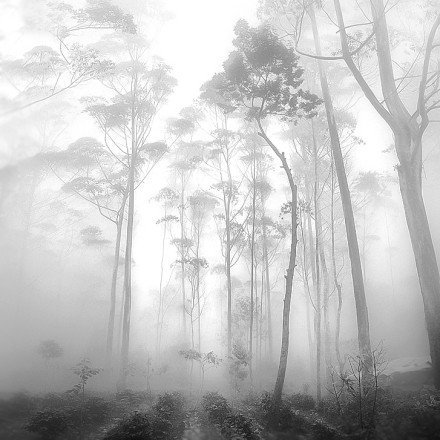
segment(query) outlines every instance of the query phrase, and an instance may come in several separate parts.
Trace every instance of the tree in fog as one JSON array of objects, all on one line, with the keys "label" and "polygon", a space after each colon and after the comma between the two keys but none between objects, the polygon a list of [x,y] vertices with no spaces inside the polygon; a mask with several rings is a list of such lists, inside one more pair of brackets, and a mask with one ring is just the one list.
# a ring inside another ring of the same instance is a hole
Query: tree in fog
[{"label": "tree in fog", "polygon": [[[334,0],[333,3],[340,43],[339,55],[322,55],[318,47],[315,53],[309,55],[322,61],[343,60],[363,93],[375,110],[388,125],[393,133],[395,150],[399,164],[397,168],[400,189],[407,223],[414,254],[421,292],[424,304],[425,316],[436,387],[440,387],[440,325],[437,318],[440,313],[440,278],[438,265],[422,193],[423,138],[432,118],[431,114],[438,109],[439,72],[432,69],[439,60],[435,51],[438,30],[440,25],[440,16],[428,1],[424,4],[420,3],[420,8],[413,18],[414,27],[425,22],[429,23],[429,31],[425,39],[420,42],[412,41],[414,58],[412,63],[401,65],[398,61],[395,65],[392,57],[397,57],[399,47],[403,47],[409,39],[398,33],[395,47],[390,42],[390,32],[387,22],[388,11],[383,0],[370,0],[369,4],[371,16],[368,20],[372,27],[371,31],[361,34],[360,39],[354,40],[351,33],[347,28],[345,15],[339,0]],[[362,68],[361,60],[367,54],[371,54],[371,50],[377,58],[380,85],[382,97],[378,96]],[[410,85],[416,85],[416,104],[411,108],[411,99],[406,99],[402,91]],[[372,49],[370,43],[374,40],[376,44]],[[365,13],[361,8],[358,13]]]},{"label": "tree in fog", "polygon": [[49,31],[54,41],[53,45],[39,45],[26,52],[22,58],[11,60],[3,60],[1,67],[4,78],[12,84],[16,92],[15,97],[9,98],[8,113],[24,109],[49,99],[90,80],[98,78],[113,68],[113,63],[102,57],[98,51],[89,44],[80,44],[81,37],[87,36],[90,42],[90,34],[102,33],[110,31],[132,34],[136,33],[136,28],[131,15],[125,13],[118,7],[107,1],[96,2],[92,0],[88,0],[83,8],[76,8],[66,3],[51,3],[45,12],[49,21],[48,26],[44,31]]},{"label": "tree in fog", "polygon": [[[203,277],[202,270],[208,268],[209,263],[203,255],[204,234],[207,223],[217,203],[216,199],[208,193],[202,190],[197,190],[188,198],[190,214],[189,213],[190,229],[190,234],[193,245],[190,249],[188,261],[189,265],[189,276],[191,287],[191,296],[189,303],[186,307],[186,311],[190,317],[191,327],[191,345],[194,350],[195,346],[200,353],[202,350],[202,328],[201,324],[203,308],[206,302],[202,290],[202,285]],[[195,333],[194,326],[197,322],[197,344],[195,344]]]},{"label": "tree in fog", "polygon": [[232,52],[224,65],[224,72],[215,75],[211,81],[214,87],[229,101],[245,110],[249,119],[255,121],[258,132],[278,159],[286,176],[290,190],[289,200],[284,206],[284,212],[290,214],[291,224],[291,237],[288,267],[286,271],[285,296],[284,300],[282,341],[279,368],[274,393],[274,409],[280,405],[286,370],[289,347],[289,329],[290,307],[293,283],[294,270],[296,263],[297,229],[297,186],[285,155],[274,143],[268,135],[262,122],[267,118],[278,117],[282,120],[292,120],[304,117],[314,117],[316,107],[320,102],[317,96],[301,88],[303,71],[298,65],[298,58],[267,27],[251,28],[245,21],[240,21],[235,27],[236,37],[234,44],[236,50]]},{"label": "tree in fog", "polygon": [[233,121],[232,112],[234,108],[230,106],[212,85],[209,81],[202,86],[201,100],[206,113],[206,120],[198,122],[209,132],[210,138],[206,147],[205,162],[215,177],[216,182],[212,185],[220,202],[221,212],[215,215],[219,234],[227,287],[227,349],[228,357],[231,357],[233,342],[233,283],[232,270],[239,260],[244,245],[244,234],[242,212],[247,196],[241,194],[243,180],[234,167],[234,163],[237,159],[241,143],[241,134],[231,128]]},{"label": "tree in fog", "polygon": [[173,208],[177,207],[179,198],[177,193],[169,187],[163,187],[158,193],[154,200],[161,204],[163,209],[162,216],[156,222],[156,224],[162,224],[162,230],[161,252],[160,275],[158,297],[158,304],[156,330],[156,356],[160,355],[161,344],[162,340],[165,314],[166,310],[164,294],[166,290],[166,285],[164,285],[164,263],[167,244],[167,237],[171,232],[171,228],[173,223],[179,222],[179,218],[172,214]]},{"label": "tree in fog", "polygon": [[135,200],[135,191],[146,179],[152,170],[169,148],[164,142],[148,142],[157,112],[173,89],[175,81],[169,74],[169,67],[162,62],[145,60],[145,45],[137,39],[129,39],[124,42],[127,60],[116,65],[112,74],[103,79],[103,83],[115,94],[111,100],[101,99],[96,104],[94,98],[88,99],[87,111],[95,120],[103,133],[104,143],[110,153],[127,171],[128,204],[126,238],[124,281],[124,305],[121,356],[121,371],[120,386],[124,389],[128,365],[132,290],[132,258]]},{"label": "tree in fog", "polygon": [[128,196],[126,168],[122,166],[104,146],[95,139],[84,137],[70,144],[67,149],[60,152],[47,155],[48,160],[52,163],[52,170],[63,183],[63,191],[74,194],[97,209],[101,216],[115,225],[116,233],[110,291],[110,302],[107,335],[106,353],[108,363],[111,364],[114,338],[116,306],[117,282],[120,263],[120,253],[122,238],[122,233],[126,204]]},{"label": "tree in fog", "polygon": [[342,202],[351,267],[357,317],[359,352],[367,359],[371,357],[371,348],[368,313],[363,275],[353,208],[341,144],[341,140],[338,131],[333,100],[331,95],[326,71],[323,65],[321,55],[321,41],[315,15],[315,3],[311,1],[302,2],[294,0],[295,1],[282,1],[273,6],[269,1],[266,9],[269,15],[280,14],[287,22],[289,27],[288,31],[295,44],[295,50],[301,54],[298,42],[303,31],[304,15],[308,16],[311,24],[313,39],[313,45],[317,54],[317,60],[320,86],[323,97],[333,159],[338,180],[338,184]]}]

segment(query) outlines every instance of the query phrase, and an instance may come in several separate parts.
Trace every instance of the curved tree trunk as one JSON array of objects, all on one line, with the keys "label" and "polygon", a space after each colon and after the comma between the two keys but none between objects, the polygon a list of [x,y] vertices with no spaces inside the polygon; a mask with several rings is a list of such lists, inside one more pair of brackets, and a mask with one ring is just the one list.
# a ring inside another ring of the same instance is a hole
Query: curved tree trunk
[{"label": "curved tree trunk", "polygon": [[287,365],[289,349],[290,333],[290,316],[291,300],[293,285],[294,272],[296,264],[296,260],[298,236],[298,218],[297,214],[298,202],[298,191],[291,172],[284,154],[280,152],[267,136],[262,126],[261,121],[257,119],[257,123],[260,131],[259,134],[267,143],[280,161],[287,178],[291,192],[290,206],[291,224],[291,237],[289,257],[289,261],[285,276],[285,294],[283,304],[282,337],[279,366],[273,394],[273,415],[276,417],[281,403]]},{"label": "curved tree trunk", "polygon": [[404,208],[416,264],[423,301],[431,358],[434,374],[434,381],[436,388],[440,388],[440,280],[437,261],[423,199],[421,184],[418,172],[414,167],[399,165],[398,170],[399,182]]}]

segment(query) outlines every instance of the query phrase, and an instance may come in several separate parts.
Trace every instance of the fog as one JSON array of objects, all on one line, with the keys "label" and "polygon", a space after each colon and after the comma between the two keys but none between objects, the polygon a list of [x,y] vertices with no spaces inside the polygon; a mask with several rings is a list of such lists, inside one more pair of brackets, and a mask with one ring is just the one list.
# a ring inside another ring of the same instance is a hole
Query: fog
[{"label": "fog", "polygon": [[244,439],[295,438],[431,439],[440,433],[440,280],[437,256],[440,250],[439,83],[440,8],[434,1],[333,0],[329,1],[278,0],[202,1],[155,0],[1,1],[0,34],[0,247],[0,439]]}]

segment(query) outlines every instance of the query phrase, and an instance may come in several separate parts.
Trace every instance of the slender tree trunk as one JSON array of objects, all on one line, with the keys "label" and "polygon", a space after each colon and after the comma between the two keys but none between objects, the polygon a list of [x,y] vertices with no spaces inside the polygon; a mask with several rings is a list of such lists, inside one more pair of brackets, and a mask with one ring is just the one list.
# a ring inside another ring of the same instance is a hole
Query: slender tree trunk
[{"label": "slender tree trunk", "polygon": [[126,241],[125,262],[124,284],[125,290],[124,300],[123,319],[121,354],[121,366],[120,381],[119,385],[120,389],[125,389],[128,369],[128,365],[131,319],[132,285],[132,255],[133,235],[134,213],[134,205],[135,201],[134,192],[134,165],[132,159],[132,164],[130,168],[129,187],[129,203],[128,208]]},{"label": "slender tree trunk", "polygon": [[335,352],[339,368],[339,373],[342,374],[344,366],[340,351],[340,338],[341,316],[343,300],[342,295],[342,287],[339,281],[336,263],[335,246],[335,229],[334,206],[335,183],[334,174],[334,164],[332,159],[331,170],[331,217],[330,221],[331,233],[331,252],[332,268],[333,280],[337,293],[337,301],[338,299],[337,308],[335,334]]},{"label": "slender tree trunk", "polygon": [[124,285],[125,289],[124,298],[123,323],[122,333],[121,356],[121,367],[119,385],[119,389],[125,389],[128,370],[131,320],[132,286],[132,257],[133,237],[134,215],[135,193],[135,171],[137,160],[137,119],[135,107],[136,95],[137,79],[134,80],[131,117],[131,152],[129,165],[128,188],[128,207],[127,224],[126,241],[125,262]]},{"label": "slender tree trunk", "polygon": [[230,220],[229,209],[226,209],[225,213],[226,241],[226,252],[225,259],[226,267],[227,289],[227,351],[228,359],[231,355],[232,349],[232,288],[231,265],[231,239]]},{"label": "slender tree trunk", "polygon": [[107,347],[106,351],[107,361],[107,365],[111,366],[115,324],[116,302],[117,279],[119,270],[121,241],[125,207],[128,195],[127,191],[125,191],[120,208],[116,225],[117,229],[114,256],[111,287],[110,298],[110,306],[107,336]]},{"label": "slender tree trunk", "polygon": [[322,309],[321,286],[320,248],[320,236],[321,230],[319,222],[319,210],[317,192],[318,194],[317,152],[316,142],[314,142],[314,189],[313,200],[314,208],[315,230],[315,250],[314,250],[316,274],[316,303],[315,320],[316,342],[316,396],[317,404],[320,405],[322,400],[322,376],[321,372],[322,356]]},{"label": "slender tree trunk", "polygon": [[253,187],[252,204],[252,219],[251,242],[250,250],[251,252],[251,264],[250,297],[250,315],[249,338],[249,354],[250,358],[249,363],[249,369],[251,384],[253,383],[253,336],[254,312],[254,273],[255,269],[254,265],[255,235],[256,206],[255,164],[255,158],[254,160],[253,176],[252,183]]},{"label": "slender tree trunk", "polygon": [[277,413],[281,403],[287,365],[289,349],[290,331],[290,313],[293,284],[294,272],[296,264],[296,260],[298,236],[297,237],[298,227],[297,209],[298,207],[298,191],[291,172],[284,154],[280,152],[267,136],[262,126],[261,121],[257,118],[257,123],[260,131],[259,134],[267,143],[280,161],[287,178],[291,192],[290,206],[291,222],[291,237],[289,257],[289,261],[285,276],[285,292],[283,308],[282,331],[282,336],[279,366],[273,396],[273,416],[278,417]]},{"label": "slender tree trunk", "polygon": [[165,206],[164,211],[164,217],[162,237],[162,247],[160,269],[159,296],[158,312],[157,317],[157,322],[156,345],[156,356],[159,357],[160,355],[161,338],[161,334],[162,330],[161,321],[163,314],[163,280],[164,270],[165,246],[167,231],[167,224],[166,220],[167,214],[167,210]]},{"label": "slender tree trunk", "polygon": [[180,217],[181,239],[181,248],[180,252],[181,260],[181,284],[182,306],[182,323],[183,337],[185,341],[187,334],[186,317],[186,313],[185,306],[186,302],[185,281],[185,258],[184,241],[185,237],[184,218],[184,190],[183,175],[182,173],[181,192],[181,198]]},{"label": "slender tree trunk", "polygon": [[[365,359],[367,367],[371,362],[371,348],[369,324],[368,311],[364,285],[360,255],[353,210],[351,198],[339,136],[335,119],[333,105],[329,89],[326,75],[321,61],[318,59],[318,64],[322,91],[324,100],[334,162],[339,185],[346,229],[350,260],[357,319],[359,352],[361,356]],[[316,53],[321,57],[321,47],[319,34],[313,5],[309,5],[308,12],[311,20]]]},{"label": "slender tree trunk", "polygon": [[294,272],[296,261],[297,231],[297,188],[295,184],[291,189],[291,238],[289,262],[285,277],[285,294],[283,307],[282,336],[280,359],[277,377],[273,395],[274,401],[274,409],[278,408],[281,402],[282,394],[287,366],[289,348],[290,330],[290,311]]},{"label": "slender tree trunk", "polygon": [[265,278],[266,295],[267,303],[267,321],[268,339],[269,359],[272,360],[273,358],[273,340],[272,321],[271,298],[270,272],[269,263],[268,253],[267,238],[267,229],[263,216],[263,226],[262,230],[263,234],[263,259]]},{"label": "slender tree trunk", "polygon": [[201,354],[202,347],[201,349],[201,316],[200,291],[200,268],[199,259],[200,237],[200,233],[198,229],[197,244],[196,258],[197,260],[196,289],[197,311],[197,319],[198,341],[198,350]]},{"label": "slender tree trunk", "polygon": [[323,278],[323,308],[324,330],[324,349],[325,371],[325,379],[327,384],[329,383],[331,372],[331,336],[330,332],[329,311],[330,278],[328,269],[324,250],[321,245],[320,256]]}]

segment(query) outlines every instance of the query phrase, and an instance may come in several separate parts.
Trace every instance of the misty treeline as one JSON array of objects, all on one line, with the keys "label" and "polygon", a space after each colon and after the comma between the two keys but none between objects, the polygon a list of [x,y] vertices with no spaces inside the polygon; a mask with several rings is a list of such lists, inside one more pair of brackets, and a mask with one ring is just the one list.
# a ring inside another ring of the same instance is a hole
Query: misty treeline
[{"label": "misty treeline", "polygon": [[[55,363],[69,355],[80,382],[73,388],[83,401],[77,421],[83,436],[87,382],[102,375],[102,387],[124,393],[128,388],[185,389],[200,396],[209,386],[229,395],[266,390],[263,405],[272,424],[287,416],[283,393],[296,391],[313,397],[311,407],[326,408],[331,399],[340,418],[356,405],[354,424],[371,437],[390,355],[379,329],[398,305],[410,270],[418,278],[419,302],[425,321],[431,383],[440,388],[440,282],[434,226],[423,198],[423,184],[435,173],[439,157],[435,147],[440,99],[439,40],[440,12],[436,1],[260,0],[257,23],[236,22],[230,53],[220,59],[218,71],[201,82],[198,97],[180,109],[170,104],[179,85],[170,66],[154,52],[152,29],[165,18],[157,5],[87,0],[83,5],[37,2],[36,11],[25,12],[24,25],[34,45],[13,56],[2,57],[2,141],[7,148],[0,175],[0,215],[2,303],[9,357],[19,343],[44,361],[48,376],[43,380],[46,393],[57,388]],[[358,168],[359,152],[370,147],[358,134],[357,107],[359,103],[369,111],[369,131],[383,131],[392,144],[382,152],[395,167],[388,172]],[[412,264],[399,268],[392,217],[401,210],[407,228],[401,239],[409,241]],[[222,408],[229,425],[244,423],[217,394],[203,396],[203,407],[214,426],[219,421],[213,407]],[[163,418],[162,405],[171,407],[180,421],[180,396],[167,394],[152,407]],[[412,356],[402,344],[395,357]],[[378,264],[387,279],[378,287]],[[37,432],[42,421],[34,419],[30,431]],[[129,423],[148,423],[139,414]],[[374,303],[374,318],[367,305]]]}]

